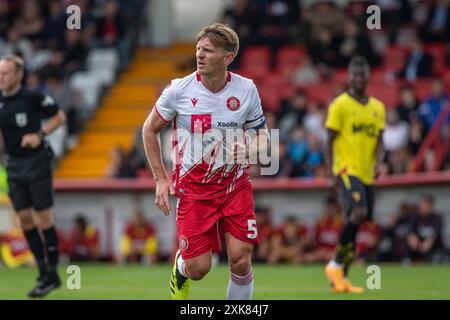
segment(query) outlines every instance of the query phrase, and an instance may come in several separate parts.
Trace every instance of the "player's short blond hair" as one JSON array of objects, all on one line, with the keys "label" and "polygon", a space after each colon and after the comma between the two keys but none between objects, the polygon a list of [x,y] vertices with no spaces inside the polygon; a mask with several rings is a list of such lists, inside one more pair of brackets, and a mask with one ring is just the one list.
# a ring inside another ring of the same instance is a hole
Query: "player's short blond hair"
[{"label": "player's short blond hair", "polygon": [[239,39],[237,34],[232,28],[227,25],[220,23],[216,23],[205,27],[198,33],[197,38],[197,42],[204,37],[208,37],[213,45],[224,49],[229,52],[233,52],[235,57],[237,55],[239,48]]}]

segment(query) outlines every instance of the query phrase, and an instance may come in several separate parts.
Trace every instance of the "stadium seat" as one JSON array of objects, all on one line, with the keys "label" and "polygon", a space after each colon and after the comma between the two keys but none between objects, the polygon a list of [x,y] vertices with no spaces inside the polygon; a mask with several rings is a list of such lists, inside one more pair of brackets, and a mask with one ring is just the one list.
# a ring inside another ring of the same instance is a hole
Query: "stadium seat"
[{"label": "stadium seat", "polygon": [[262,106],[264,111],[272,111],[276,112],[280,108],[281,100],[282,99],[280,93],[277,89],[272,86],[268,85],[261,85],[258,89],[261,100]]},{"label": "stadium seat", "polygon": [[271,51],[269,47],[265,46],[250,46],[244,51],[240,67],[241,69],[252,73],[254,77],[264,77],[269,71],[271,67]]},{"label": "stadium seat", "polygon": [[401,70],[405,62],[405,60],[407,56],[407,48],[400,46],[388,46],[385,50],[383,60],[383,67],[385,70],[392,71],[397,71]]},{"label": "stadium seat", "polygon": [[80,92],[83,98],[84,104],[87,109],[86,111],[93,111],[97,106],[100,93],[101,86],[101,82],[97,79],[87,72],[80,71],[73,74],[69,80],[69,84],[71,89]]},{"label": "stadium seat", "polygon": [[416,94],[420,102],[424,100],[429,96],[430,96],[432,84],[432,80],[430,79],[420,79],[415,82],[415,88]]},{"label": "stadium seat", "polygon": [[395,108],[399,101],[398,92],[399,88],[399,83],[394,83],[387,85],[383,83],[370,82],[367,89],[369,94],[382,101],[387,109]]},{"label": "stadium seat", "polygon": [[318,101],[323,104],[327,104],[332,100],[335,95],[335,84],[333,83],[323,83],[323,84],[305,87],[306,90],[309,98],[309,100],[313,100]]},{"label": "stadium seat", "polygon": [[295,70],[301,65],[301,60],[305,53],[304,46],[292,45],[290,46],[286,46],[279,49],[276,55],[276,71],[285,77],[290,77]]},{"label": "stadium seat", "polygon": [[103,69],[101,70],[108,69],[113,70],[113,72],[116,72],[119,65],[119,56],[117,50],[110,48],[105,49],[94,49],[89,52],[87,59],[87,66],[89,70],[98,70]]},{"label": "stadium seat", "polygon": [[439,75],[443,73],[445,69],[446,65],[446,49],[444,44],[428,44],[424,46],[426,51],[427,52],[432,56],[433,60],[433,70],[434,74]]}]

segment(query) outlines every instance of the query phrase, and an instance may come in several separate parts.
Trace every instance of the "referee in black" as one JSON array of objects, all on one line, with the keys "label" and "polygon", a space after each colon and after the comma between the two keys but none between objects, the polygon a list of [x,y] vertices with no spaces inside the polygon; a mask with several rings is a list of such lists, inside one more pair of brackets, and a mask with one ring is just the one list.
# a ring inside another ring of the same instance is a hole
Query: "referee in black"
[{"label": "referee in black", "polygon": [[[39,275],[36,286],[27,295],[34,298],[41,297],[62,285],[57,273],[57,265],[59,257],[58,242],[52,211],[53,201],[52,178],[52,160],[53,154],[50,147],[44,138],[65,122],[65,115],[51,97],[38,92],[24,89],[21,85],[24,74],[24,62],[20,57],[13,55],[7,55],[0,59],[0,128],[3,136],[7,158],[6,166],[8,175],[9,195],[15,210],[18,214],[25,236],[39,268]],[[48,119],[44,127],[41,123],[43,119]]]}]

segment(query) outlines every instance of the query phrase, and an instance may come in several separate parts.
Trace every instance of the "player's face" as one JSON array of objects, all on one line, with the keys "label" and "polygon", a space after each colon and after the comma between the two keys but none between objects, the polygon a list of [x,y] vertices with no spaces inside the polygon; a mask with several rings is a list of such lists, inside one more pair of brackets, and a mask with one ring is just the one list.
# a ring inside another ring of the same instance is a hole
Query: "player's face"
[{"label": "player's face", "polygon": [[213,45],[208,37],[204,37],[198,41],[196,48],[196,52],[197,70],[200,75],[210,75],[224,70],[232,60],[233,54],[225,51],[223,48],[219,47]]},{"label": "player's face", "polygon": [[367,85],[367,84],[369,77],[369,69],[361,66],[354,66],[350,68],[349,73],[349,83],[351,87],[358,91],[364,91]]},{"label": "player's face", "polygon": [[0,60],[0,90],[5,91],[9,91],[13,89],[20,83],[21,79],[21,72],[17,70],[13,62],[11,61],[6,60],[2,60],[1,62]]}]

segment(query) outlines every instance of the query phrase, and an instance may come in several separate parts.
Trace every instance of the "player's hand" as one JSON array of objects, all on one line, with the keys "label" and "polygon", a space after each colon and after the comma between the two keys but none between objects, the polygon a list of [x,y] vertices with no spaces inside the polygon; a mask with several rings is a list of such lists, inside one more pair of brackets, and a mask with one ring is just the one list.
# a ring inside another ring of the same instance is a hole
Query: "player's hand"
[{"label": "player's hand", "polygon": [[42,142],[42,136],[36,133],[28,133],[30,134],[25,134],[22,138],[21,143],[21,147],[25,148],[29,148],[34,149],[38,147]]},{"label": "player's hand", "polygon": [[234,161],[233,163],[237,164],[241,164],[245,163],[247,156],[247,148],[245,144],[244,143],[236,142],[232,145],[233,162]]},{"label": "player's hand", "polygon": [[165,216],[169,215],[170,211],[169,194],[171,195],[175,195],[175,190],[172,183],[167,179],[164,179],[157,182],[156,183],[156,191],[155,195],[156,195],[155,203],[156,205],[161,211]]},{"label": "player's hand", "polygon": [[383,176],[387,174],[387,169],[385,165],[381,163],[377,163],[375,166],[375,179],[376,179]]}]

